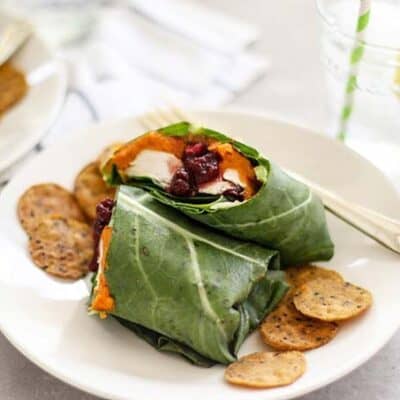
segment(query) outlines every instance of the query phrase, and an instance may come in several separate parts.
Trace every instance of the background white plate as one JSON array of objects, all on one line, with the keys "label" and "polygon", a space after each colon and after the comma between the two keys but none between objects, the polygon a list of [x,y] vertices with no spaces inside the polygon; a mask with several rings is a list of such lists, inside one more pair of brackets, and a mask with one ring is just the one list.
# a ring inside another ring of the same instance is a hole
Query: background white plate
[{"label": "background white plate", "polygon": [[[113,141],[130,138],[141,131],[134,118],[95,126],[74,134],[66,141],[46,150],[22,170],[0,195],[0,326],[3,332],[15,346],[38,365],[68,383],[103,397],[142,400],[161,398],[165,400],[224,400],[276,400],[293,398],[318,388],[344,375],[364,362],[388,341],[400,324],[400,303],[398,299],[398,283],[400,279],[400,258],[332,217],[328,221],[337,248],[335,257],[328,265],[342,272],[347,279],[373,291],[375,304],[367,314],[343,327],[337,337],[330,344],[306,354],[309,367],[305,375],[293,385],[277,389],[260,391],[237,388],[224,383],[222,366],[205,369],[193,366],[177,357],[159,353],[110,318],[105,321],[87,316],[85,306],[88,293],[84,282],[66,283],[52,278],[33,266],[27,252],[27,238],[18,223],[15,212],[17,200],[24,190],[34,183],[54,181],[71,188],[74,177],[83,165],[93,159],[105,145]],[[335,190],[346,197],[395,217],[399,217],[399,198],[381,173],[359,156],[340,144],[302,128],[254,115],[231,112],[198,112],[199,121],[211,127],[241,138],[281,164]],[[241,354],[265,348],[256,332],[245,343],[241,350]]]},{"label": "background white plate", "polygon": [[46,133],[57,116],[64,99],[66,88],[66,76],[64,68],[54,58],[53,54],[44,42],[33,34],[24,45],[12,57],[11,62],[25,74],[29,82],[30,86],[27,94],[21,101],[0,117],[0,173],[35,146]]}]

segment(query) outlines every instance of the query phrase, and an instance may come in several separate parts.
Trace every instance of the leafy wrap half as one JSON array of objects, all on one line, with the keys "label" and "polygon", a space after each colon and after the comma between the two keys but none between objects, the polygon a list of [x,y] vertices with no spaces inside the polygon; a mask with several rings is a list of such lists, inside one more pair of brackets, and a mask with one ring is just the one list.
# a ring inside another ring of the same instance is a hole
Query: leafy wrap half
[{"label": "leafy wrap half", "polygon": [[[216,196],[198,194],[191,197],[183,197],[173,196],[153,179],[146,177],[125,177],[114,162],[115,154],[103,165],[103,175],[107,182],[114,185],[123,183],[143,188],[159,201],[180,211],[200,222],[236,238],[252,241],[280,252],[282,265],[299,265],[318,260],[328,260],[333,256],[334,248],[327,227],[324,208],[319,198],[305,185],[290,177],[275,164],[258,153],[258,151],[221,133],[202,127],[196,127],[186,122],[182,122],[157,130],[163,136],[190,140],[200,137],[220,143],[229,143],[237,151],[250,161],[258,181],[259,187],[256,193],[244,201],[230,201],[223,194]],[[137,138],[117,151],[123,152]]]},{"label": "leafy wrap half", "polygon": [[[107,249],[100,252],[105,258],[104,268],[100,268],[94,283],[90,306],[92,311],[110,314],[158,349],[179,353],[198,365],[209,365],[214,362],[226,364],[233,361],[239,348],[247,336],[277,304],[285,293],[288,287],[279,268],[279,254],[275,251],[223,236],[186,217],[182,214],[156,201],[143,190],[121,185],[117,195],[116,202],[108,229],[111,235]],[[97,298],[105,293],[113,300],[99,302]],[[112,304],[111,308],[103,309],[97,304]]]}]

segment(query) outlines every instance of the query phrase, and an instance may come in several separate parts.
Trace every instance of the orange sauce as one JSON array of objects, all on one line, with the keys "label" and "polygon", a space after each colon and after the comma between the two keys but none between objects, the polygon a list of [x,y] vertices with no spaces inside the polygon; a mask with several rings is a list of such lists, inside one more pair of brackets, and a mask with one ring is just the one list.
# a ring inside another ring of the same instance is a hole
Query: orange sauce
[{"label": "orange sauce", "polygon": [[235,150],[231,144],[227,143],[215,143],[209,146],[209,150],[216,151],[220,155],[222,160],[220,166],[221,176],[228,169],[232,169],[237,171],[239,175],[240,179],[245,185],[244,192],[244,196],[246,200],[251,197],[257,192],[257,179],[255,174],[254,169],[250,161],[236,150]]},{"label": "orange sauce", "polygon": [[[98,278],[98,283],[93,300],[92,301],[91,308],[96,311],[105,312],[109,312],[113,310],[115,305],[115,301],[111,295],[107,281],[104,272],[100,272]],[[105,227],[101,235],[100,244],[102,247],[102,257],[100,261],[102,263],[99,267],[101,271],[105,271],[107,267],[106,261],[109,247],[110,245],[112,233],[112,227]]]}]

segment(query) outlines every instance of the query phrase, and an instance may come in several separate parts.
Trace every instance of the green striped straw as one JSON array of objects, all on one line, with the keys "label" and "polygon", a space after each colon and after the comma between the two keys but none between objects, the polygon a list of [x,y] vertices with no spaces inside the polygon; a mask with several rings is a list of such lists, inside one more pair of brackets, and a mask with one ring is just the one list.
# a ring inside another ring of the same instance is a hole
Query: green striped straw
[{"label": "green striped straw", "polygon": [[342,108],[339,131],[337,135],[337,139],[344,141],[347,135],[348,122],[353,110],[354,95],[357,85],[357,78],[360,61],[362,59],[364,51],[364,34],[369,23],[371,0],[360,0],[359,11],[356,32],[356,40],[350,56],[350,65],[345,92],[344,103]]}]

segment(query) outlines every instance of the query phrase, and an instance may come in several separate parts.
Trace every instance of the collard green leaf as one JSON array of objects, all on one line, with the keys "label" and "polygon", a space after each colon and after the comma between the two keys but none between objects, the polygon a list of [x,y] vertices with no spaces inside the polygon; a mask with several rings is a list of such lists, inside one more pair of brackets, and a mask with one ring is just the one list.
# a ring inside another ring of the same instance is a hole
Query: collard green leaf
[{"label": "collard green leaf", "polygon": [[116,318],[122,325],[133,332],[159,351],[166,352],[176,353],[182,356],[192,363],[202,367],[210,367],[216,364],[215,362],[203,356],[187,346],[171,339],[163,335],[139,325],[121,318]]},{"label": "collard green leaf", "polygon": [[257,194],[247,201],[241,202],[228,202],[222,195],[217,197],[187,198],[179,198],[171,196],[161,188],[153,184],[148,184],[132,179],[127,184],[141,187],[146,190],[157,200],[184,213],[190,217],[204,224],[237,238],[254,242],[280,251],[282,266],[298,265],[318,260],[328,260],[333,256],[334,248],[327,228],[324,208],[319,198],[313,194],[308,187],[292,178],[282,171],[278,166],[262,156],[254,149],[247,145],[234,140],[223,134],[206,128],[194,127],[185,121],[177,124],[160,129],[160,133],[173,136],[183,136],[194,133],[214,138],[222,142],[228,142],[249,159],[257,169],[257,177],[263,177],[261,186]]},{"label": "collard green leaf", "polygon": [[[274,270],[279,269],[279,256],[277,252],[250,243],[246,243],[224,236],[186,217],[177,211],[158,202],[141,189],[121,185],[117,195],[117,201],[110,224],[113,232],[107,258],[108,267],[105,274],[111,293],[115,300],[114,316],[133,323],[159,335],[149,340],[150,334],[145,330],[148,341],[159,348],[161,343],[165,349],[184,354],[194,362],[199,363],[192,354],[200,354],[203,358],[226,364],[235,360],[237,349],[251,330],[270,308],[280,300],[287,287],[281,276],[267,270],[270,266]],[[269,287],[263,294],[256,288],[260,285]],[[191,356],[180,344],[192,350]],[[277,285],[280,290],[268,290]]]},{"label": "collard green leaf", "polygon": [[283,266],[294,265],[299,265],[317,260],[328,260],[333,256],[334,246],[331,240],[327,227],[324,208],[319,198],[314,195],[308,187],[294,180],[275,165],[271,163],[269,170],[267,183],[261,187],[258,193],[249,200],[229,208],[198,213],[195,205],[188,206],[188,204],[177,203],[173,205],[200,222],[238,238],[252,241],[279,250]]}]

